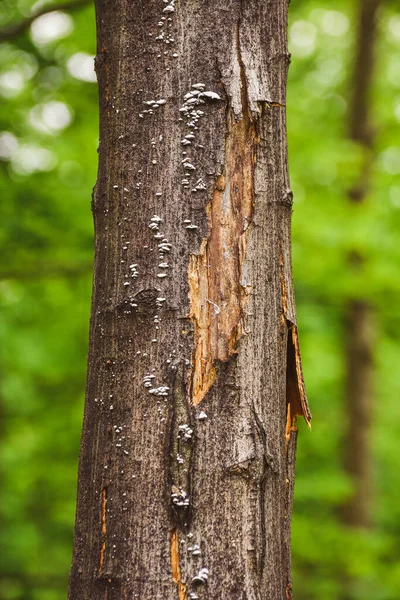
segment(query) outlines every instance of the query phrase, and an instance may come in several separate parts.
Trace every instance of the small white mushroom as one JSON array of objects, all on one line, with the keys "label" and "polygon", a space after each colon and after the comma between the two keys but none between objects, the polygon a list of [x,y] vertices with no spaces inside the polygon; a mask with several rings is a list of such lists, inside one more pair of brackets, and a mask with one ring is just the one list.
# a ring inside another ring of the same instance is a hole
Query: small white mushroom
[{"label": "small white mushroom", "polygon": [[204,97],[211,100],[221,100],[221,97],[215,92],[209,91],[205,91],[207,92],[201,92],[199,96],[200,97]]}]

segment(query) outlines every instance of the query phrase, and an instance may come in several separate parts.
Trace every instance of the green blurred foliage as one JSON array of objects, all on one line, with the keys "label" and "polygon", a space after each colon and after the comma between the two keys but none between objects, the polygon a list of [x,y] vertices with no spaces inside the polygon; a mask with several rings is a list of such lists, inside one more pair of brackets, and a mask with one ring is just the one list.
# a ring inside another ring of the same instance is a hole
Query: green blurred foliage
[{"label": "green blurred foliage", "polygon": [[[314,420],[311,434],[300,425],[293,532],[294,587],[296,600],[340,600],[345,589],[352,600],[396,600],[400,593],[400,504],[396,500],[400,477],[397,467],[397,430],[400,417],[400,371],[397,367],[400,332],[399,292],[400,162],[400,10],[396,2],[384,2],[380,13],[376,71],[371,102],[376,139],[371,189],[365,204],[350,206],[345,192],[357,179],[365,150],[346,139],[357,19],[356,0],[291,0],[289,42],[292,59],[288,89],[288,122],[290,171],[295,200],[293,222],[293,262],[304,369]],[[28,30],[0,45],[0,192],[1,196],[0,339],[0,473],[2,484],[0,547],[0,598],[6,600],[60,600],[65,597],[72,546],[78,451],[83,405],[93,252],[90,196],[97,169],[97,90],[93,75],[95,32],[93,8],[89,5],[68,13],[60,12],[36,20]],[[346,419],[344,401],[344,306],[349,299],[366,298],[374,306],[376,323],[375,372],[375,405],[373,419],[374,476],[374,528],[368,532],[345,531],[337,515],[353,487],[341,470],[341,452]],[[0,29],[29,16],[32,0],[4,0],[0,7]],[[362,269],[350,270],[347,255],[354,248],[367,259]]]},{"label": "green blurred foliage", "polygon": [[[301,426],[298,449],[293,540],[294,591],[297,600],[336,599],[344,598],[376,600],[394,600],[399,597],[400,550],[398,546],[400,519],[398,504],[395,500],[400,478],[396,465],[397,425],[400,415],[399,398],[400,374],[396,367],[400,333],[400,314],[398,310],[400,250],[398,239],[400,223],[400,94],[400,12],[397,3],[382,3],[376,52],[376,69],[370,103],[376,140],[370,192],[365,203],[350,206],[345,192],[357,179],[365,150],[347,139],[357,25],[358,2],[341,1],[329,2],[292,0],[289,44],[292,55],[288,89],[288,123],[290,170],[295,202],[293,220],[293,263],[303,361],[309,399],[313,414],[313,429],[311,435]],[[375,390],[373,422],[374,526],[370,533],[345,530],[339,519],[340,508],[352,490],[352,485],[341,469],[342,445],[346,421],[344,401],[344,349],[345,329],[344,308],[348,299],[368,299],[375,309]],[[363,267],[356,272],[348,266],[347,255],[354,248],[366,259]]]}]

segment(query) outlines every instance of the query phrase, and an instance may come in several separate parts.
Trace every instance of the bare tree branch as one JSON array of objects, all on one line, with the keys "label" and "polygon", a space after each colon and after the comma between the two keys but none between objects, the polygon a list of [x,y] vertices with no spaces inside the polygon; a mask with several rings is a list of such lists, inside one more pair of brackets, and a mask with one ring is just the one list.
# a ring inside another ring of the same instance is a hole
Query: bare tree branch
[{"label": "bare tree branch", "polygon": [[72,0],[68,2],[48,5],[40,9],[19,23],[13,24],[2,30],[0,30],[0,42],[7,41],[25,32],[30,26],[35,19],[43,15],[59,10],[63,10],[72,11],[86,5],[91,4],[93,0]]}]

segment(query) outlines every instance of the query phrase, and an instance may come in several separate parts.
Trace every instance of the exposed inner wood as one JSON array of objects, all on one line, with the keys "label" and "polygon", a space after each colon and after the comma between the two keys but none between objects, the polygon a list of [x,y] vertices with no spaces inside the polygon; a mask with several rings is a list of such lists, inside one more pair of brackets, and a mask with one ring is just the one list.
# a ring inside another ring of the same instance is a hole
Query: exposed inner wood
[{"label": "exposed inner wood", "polygon": [[287,600],[291,600],[292,598],[292,587],[291,583],[289,583],[286,588],[286,596]]},{"label": "exposed inner wood", "polygon": [[284,274],[285,263],[284,262],[284,258],[281,245],[280,246],[280,281],[281,287],[282,309],[282,318],[286,325],[286,320],[288,312],[288,304],[287,289]]},{"label": "exposed inner wood", "polygon": [[195,331],[195,343],[192,368],[192,402],[197,405],[204,397],[215,380],[216,375],[215,362],[219,361],[226,362],[237,350],[237,343],[243,332],[242,317],[246,293],[240,284],[241,270],[246,251],[249,224],[252,218],[254,191],[254,171],[256,140],[256,129],[253,121],[247,113],[238,123],[230,115],[226,145],[226,156],[225,173],[219,176],[215,184],[213,196],[207,210],[210,233],[208,238],[203,241],[199,255],[191,255],[189,266],[189,280],[190,316],[194,323]]},{"label": "exposed inner wood", "polygon": [[178,596],[179,600],[187,600],[187,586],[182,582],[181,577],[181,573],[179,561],[179,540],[178,531],[175,527],[171,532],[171,559],[172,575],[173,581],[177,584],[178,592]]},{"label": "exposed inner wood", "polygon": [[107,489],[108,488],[104,487],[101,493],[101,524],[102,542],[100,550],[99,566],[98,570],[99,574],[101,574],[104,562],[105,552],[106,546],[107,524],[106,516],[107,514]]}]

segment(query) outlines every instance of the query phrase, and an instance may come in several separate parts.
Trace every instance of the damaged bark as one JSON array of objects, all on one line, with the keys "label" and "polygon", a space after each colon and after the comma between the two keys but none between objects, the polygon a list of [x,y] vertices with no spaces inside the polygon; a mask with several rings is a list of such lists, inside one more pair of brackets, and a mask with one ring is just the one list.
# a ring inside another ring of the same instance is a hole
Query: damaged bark
[{"label": "damaged bark", "polygon": [[273,2],[224,0],[179,3],[156,0],[146,3],[96,0],[98,49],[96,64],[100,94],[100,138],[99,171],[93,199],[95,230],[95,264],[86,401],[80,460],[76,526],[69,599],[211,600],[216,598],[281,600],[291,599],[290,536],[297,431],[296,416],[311,420],[304,389],[292,286],[290,230],[292,203],[287,167],[285,96],[287,65],[287,0]]},{"label": "damaged bark", "polygon": [[195,342],[194,347],[192,385],[192,401],[196,405],[203,399],[215,380],[216,374],[215,361],[227,362],[237,351],[237,344],[243,332],[243,322],[246,300],[250,286],[242,286],[240,282],[243,262],[246,256],[247,238],[252,217],[254,196],[254,169],[256,162],[256,124],[247,112],[237,123],[231,113],[227,126],[224,172],[216,180],[212,199],[206,210],[208,218],[209,236],[202,242],[200,253],[191,255],[189,265],[189,285],[190,315],[194,323]]}]

